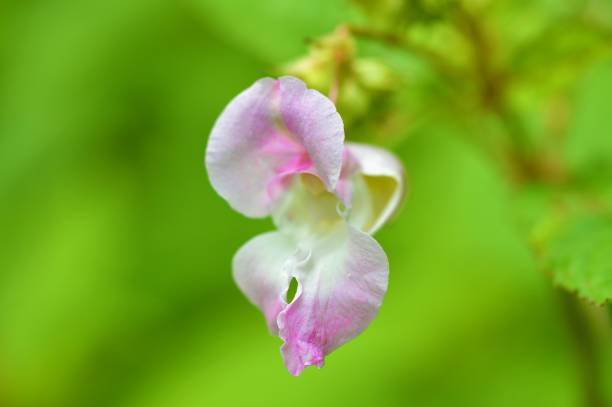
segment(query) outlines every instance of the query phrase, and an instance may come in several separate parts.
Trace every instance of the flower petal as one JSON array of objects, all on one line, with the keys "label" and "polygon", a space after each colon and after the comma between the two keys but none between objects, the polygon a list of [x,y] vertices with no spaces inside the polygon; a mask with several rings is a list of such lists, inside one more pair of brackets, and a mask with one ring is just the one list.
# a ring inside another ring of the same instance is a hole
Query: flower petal
[{"label": "flower petal", "polygon": [[[245,244],[234,257],[233,270],[235,280],[247,298],[263,312],[271,332],[280,336],[284,341],[281,351],[287,368],[292,375],[299,375],[306,366],[313,365],[322,366],[326,355],[364,330],[377,313],[387,288],[388,274],[388,262],[385,253],[373,238],[345,223],[340,223],[334,232],[318,240],[303,241],[297,242],[292,236],[277,232],[267,233],[256,237]],[[298,281],[297,292],[292,302],[287,306],[286,295],[292,277]]]},{"label": "flower petal", "polygon": [[232,266],[234,280],[240,289],[250,301],[262,311],[272,333],[278,334],[277,316],[287,305],[286,296],[290,281],[296,274],[296,270],[303,264],[308,261],[311,253],[310,249],[300,249],[296,239],[280,232],[269,232],[257,236],[248,241],[238,250],[233,259]]},{"label": "flower petal", "polygon": [[280,78],[280,108],[283,120],[290,133],[296,136],[308,152],[321,179],[329,192],[334,189],[339,177],[342,164],[344,133],[343,122],[332,101],[314,89],[307,89],[305,83],[294,77],[285,76]]},{"label": "flower petal", "polygon": [[332,232],[344,220],[338,210],[340,202],[335,194],[328,192],[320,179],[310,174],[301,174],[292,178],[287,188],[287,192],[282,199],[279,199],[272,212],[273,222],[279,230],[299,241],[306,241],[311,240],[313,236],[324,236]]},{"label": "flower petal", "polygon": [[381,148],[369,145],[357,143],[347,143],[347,148],[350,153],[350,159],[358,162],[358,169],[351,177],[351,211],[348,221],[357,228],[369,234],[373,234],[389,220],[398,210],[406,192],[406,179],[402,164],[393,154]]},{"label": "flower petal", "polygon": [[292,260],[297,255],[295,242],[278,232],[270,232],[255,237],[242,246],[234,257],[232,266],[234,279],[238,286],[248,299],[263,312],[271,332],[277,335],[278,331],[276,320],[278,313],[286,307],[286,293],[291,279],[292,267]]},{"label": "flower petal", "polygon": [[261,79],[231,101],[217,120],[209,137],[205,162],[211,183],[215,189],[236,210],[248,216],[257,217],[268,216],[274,201],[283,193],[289,176],[296,173],[308,172],[320,177],[327,189],[331,190],[335,187],[341,167],[344,136],[342,122],[331,101],[316,91],[307,89],[303,82],[291,77],[284,77],[278,80],[267,78]]},{"label": "flower petal", "polygon": [[298,290],[294,299],[278,316],[279,335],[284,341],[281,351],[287,368],[294,375],[299,375],[306,366],[312,365],[323,366],[325,356],[363,331],[377,313],[387,288],[388,274],[388,263],[386,255],[380,246],[373,238],[345,223],[341,223],[335,232],[323,239],[313,242],[307,259],[294,266],[293,273],[298,282]]}]

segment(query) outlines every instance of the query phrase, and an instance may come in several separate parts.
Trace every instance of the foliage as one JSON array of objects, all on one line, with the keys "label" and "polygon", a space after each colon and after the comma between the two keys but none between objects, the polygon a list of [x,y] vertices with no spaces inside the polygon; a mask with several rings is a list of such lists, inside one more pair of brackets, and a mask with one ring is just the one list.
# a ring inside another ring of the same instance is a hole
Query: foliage
[{"label": "foliage", "polygon": [[546,265],[553,273],[555,282],[585,298],[599,304],[612,300],[612,223],[610,219],[593,218],[568,220],[561,231],[557,232],[546,251],[545,259]]}]

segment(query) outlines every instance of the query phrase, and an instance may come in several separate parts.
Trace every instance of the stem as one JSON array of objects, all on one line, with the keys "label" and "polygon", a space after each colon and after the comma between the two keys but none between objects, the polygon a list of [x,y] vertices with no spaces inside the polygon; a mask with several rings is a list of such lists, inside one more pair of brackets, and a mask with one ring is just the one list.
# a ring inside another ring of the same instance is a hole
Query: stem
[{"label": "stem", "polygon": [[334,69],[332,80],[330,85],[328,97],[336,106],[339,94],[340,86],[340,63],[336,62]]},{"label": "stem", "polygon": [[454,15],[454,22],[459,32],[463,33],[466,40],[471,44],[472,52],[472,67],[475,82],[479,84],[479,94],[481,103],[484,108],[497,116],[507,135],[510,146],[510,153],[507,157],[510,177],[516,184],[522,184],[527,180],[537,178],[532,163],[529,136],[518,114],[516,114],[507,102],[507,74],[496,69],[493,62],[493,46],[490,42],[485,29],[477,18],[461,8],[456,8]]},{"label": "stem", "polygon": [[456,67],[450,64],[441,56],[435,52],[411,41],[407,37],[390,32],[382,31],[361,26],[349,25],[348,29],[354,36],[380,42],[392,47],[404,50],[411,54],[420,58],[425,61],[441,75],[452,78],[459,78],[463,77]]},{"label": "stem", "polygon": [[594,327],[589,322],[590,318],[588,304],[584,304],[580,299],[573,294],[561,289],[558,291],[561,305],[574,346],[580,371],[583,392],[584,404],[587,407],[603,407],[606,405],[605,394],[601,377],[601,367],[599,364],[598,343]]},{"label": "stem", "polygon": [[511,144],[509,158],[509,164],[511,168],[510,177],[515,183],[520,185],[530,181],[536,180],[540,177],[537,171],[534,167],[529,144],[529,136],[519,116],[514,112],[510,108],[506,103],[500,101],[493,106],[493,111],[498,117],[506,133]]},{"label": "stem", "polygon": [[493,52],[493,47],[488,38],[484,29],[478,20],[468,12],[459,7],[454,14],[454,20],[458,30],[462,33],[471,45],[473,55],[473,68],[476,79],[476,82],[480,84],[480,94],[483,105],[494,110],[501,103],[505,97],[505,83],[501,80],[503,76],[496,72],[492,62]]},{"label": "stem", "polygon": [[337,100],[339,92],[339,85],[338,80],[334,79],[330,87],[329,94],[329,98],[334,104],[334,106],[337,102]]}]

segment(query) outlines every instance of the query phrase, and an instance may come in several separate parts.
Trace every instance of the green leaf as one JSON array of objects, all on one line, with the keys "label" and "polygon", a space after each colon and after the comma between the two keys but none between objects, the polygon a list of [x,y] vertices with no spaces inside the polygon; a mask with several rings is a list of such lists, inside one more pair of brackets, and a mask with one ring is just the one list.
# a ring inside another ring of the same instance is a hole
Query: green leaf
[{"label": "green leaf", "polygon": [[580,296],[597,304],[602,304],[612,300],[612,219],[590,216],[569,220],[549,243],[544,258],[547,268],[552,271],[555,282],[570,291],[576,292]]}]

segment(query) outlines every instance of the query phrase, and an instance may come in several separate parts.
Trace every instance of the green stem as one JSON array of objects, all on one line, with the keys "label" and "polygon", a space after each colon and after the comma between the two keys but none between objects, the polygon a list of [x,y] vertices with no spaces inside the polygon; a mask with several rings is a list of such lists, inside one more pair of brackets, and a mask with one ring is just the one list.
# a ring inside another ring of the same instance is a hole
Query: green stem
[{"label": "green stem", "polygon": [[447,62],[445,58],[433,51],[410,40],[405,36],[390,32],[383,31],[355,25],[348,25],[349,30],[354,36],[383,43],[394,48],[401,49],[425,61],[440,74],[446,77],[458,79],[463,76],[456,67]]},{"label": "green stem", "polygon": [[598,350],[599,345],[596,331],[590,322],[590,305],[584,303],[572,293],[559,289],[560,302],[571,338],[574,345],[575,353],[580,371],[583,393],[584,407],[603,407],[606,405],[605,394],[601,377],[600,356]]},{"label": "green stem", "polygon": [[507,74],[499,71],[494,65],[494,48],[490,42],[486,31],[477,18],[461,8],[456,8],[453,20],[458,31],[462,33],[467,41],[471,44],[472,52],[472,67],[475,82],[479,84],[480,92],[480,99],[483,107],[497,116],[507,136],[509,144],[509,153],[506,158],[506,163],[510,180],[519,185],[524,183],[528,180],[535,178],[532,163],[529,135],[522,122],[521,118],[513,110],[507,101],[506,78]]}]

